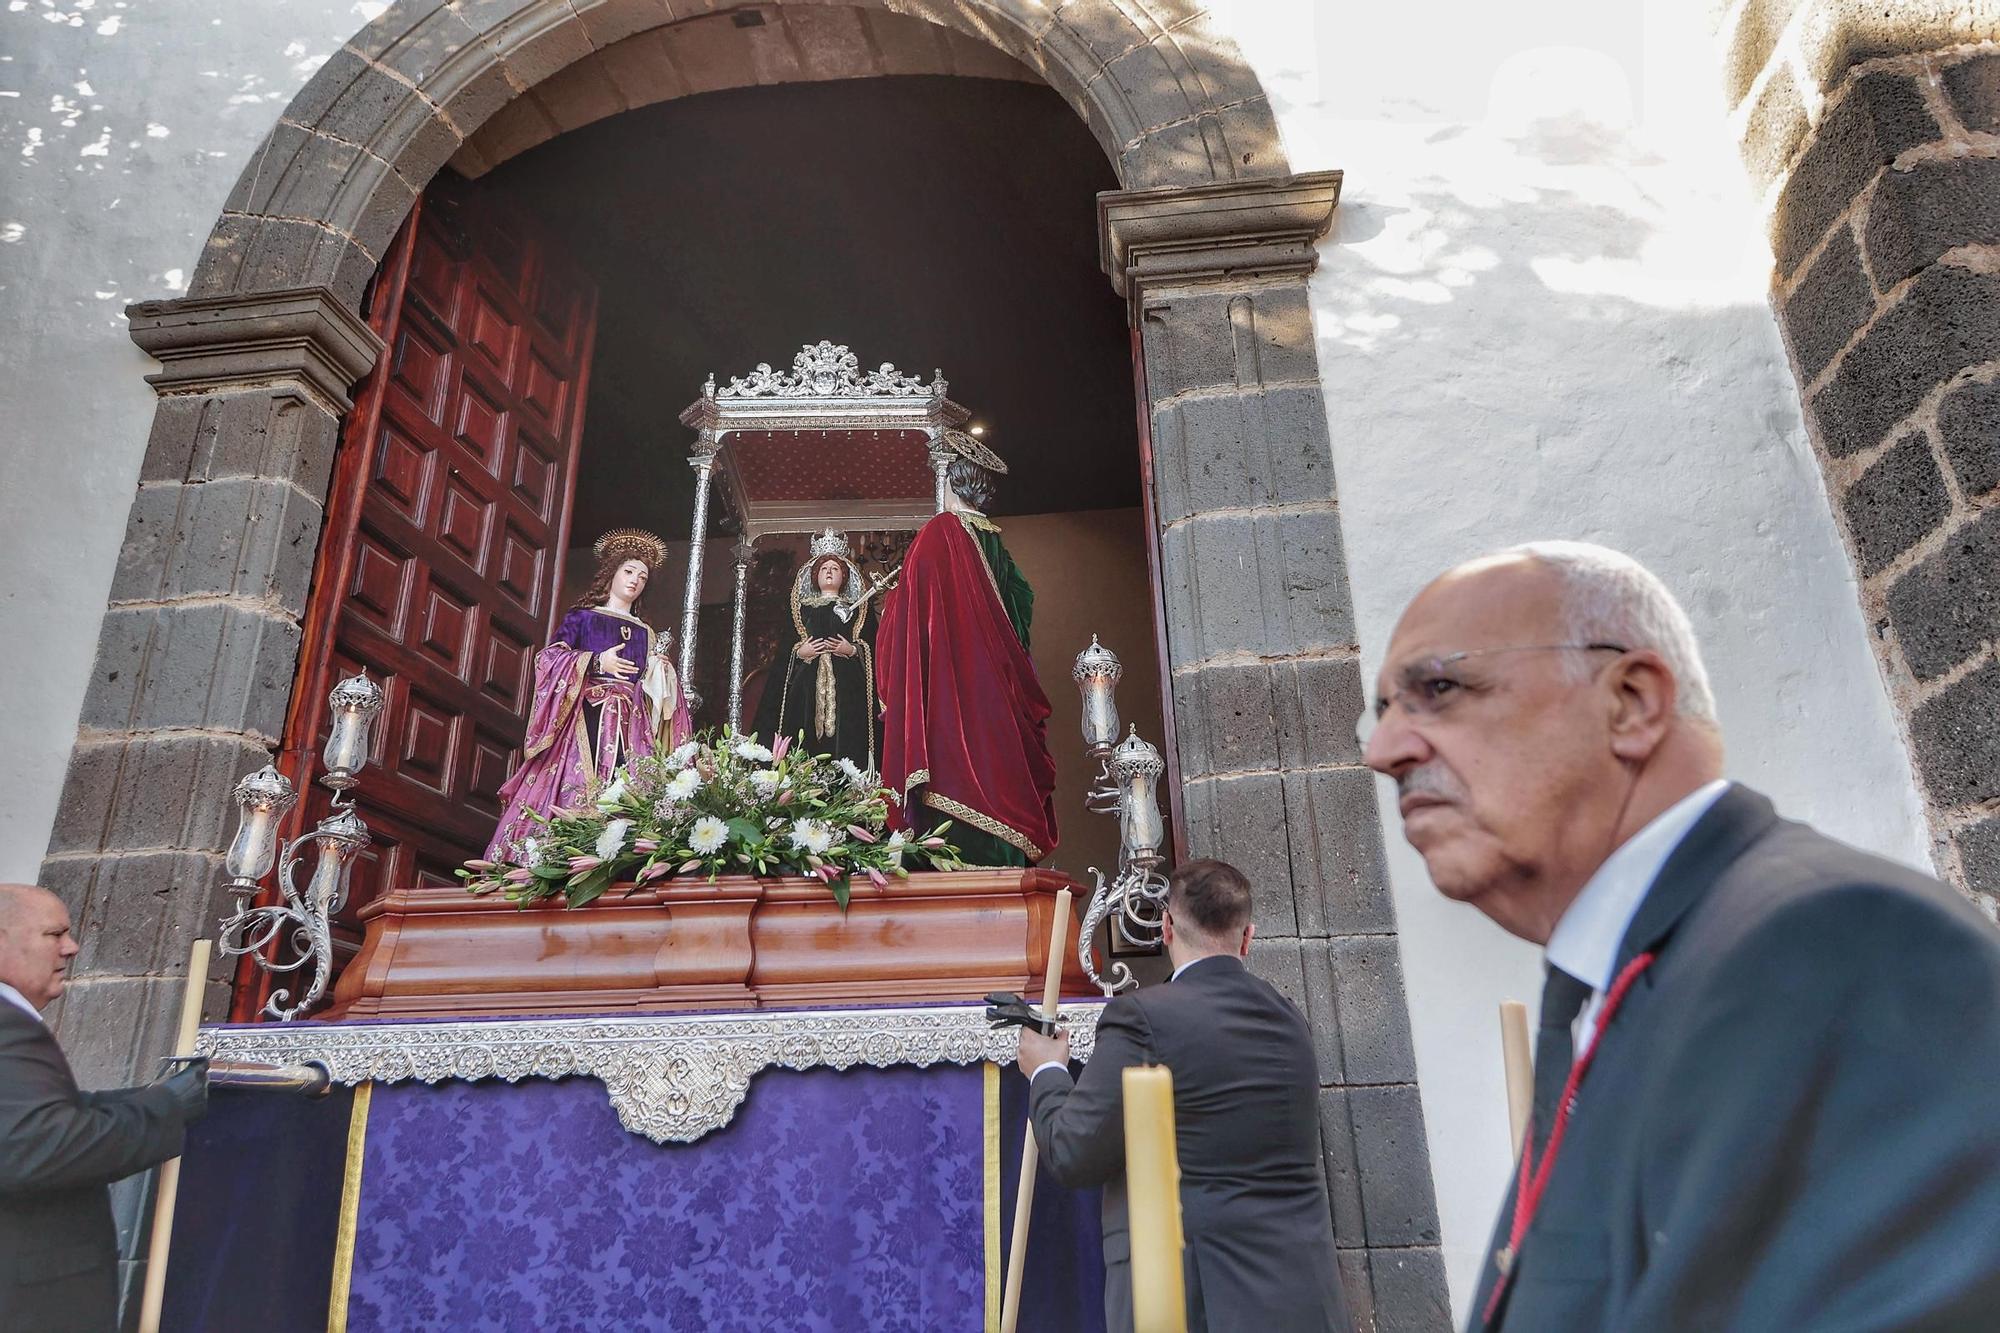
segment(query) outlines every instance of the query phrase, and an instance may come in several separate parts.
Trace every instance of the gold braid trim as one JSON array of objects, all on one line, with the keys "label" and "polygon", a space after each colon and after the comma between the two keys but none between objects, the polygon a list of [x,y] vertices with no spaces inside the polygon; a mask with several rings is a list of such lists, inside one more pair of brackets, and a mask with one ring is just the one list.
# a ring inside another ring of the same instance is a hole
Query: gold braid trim
[{"label": "gold braid trim", "polygon": [[926,791],[922,802],[989,835],[999,838],[1026,854],[1031,861],[1038,861],[1046,854],[1023,835],[991,818],[960,803],[933,791]]},{"label": "gold braid trim", "polygon": [[837,696],[832,654],[823,652],[816,660],[814,711],[814,736],[823,740],[833,735],[837,716]]},{"label": "gold braid trim", "polygon": [[863,720],[868,744],[868,772],[877,772],[877,758],[874,732],[877,718],[876,686],[871,646],[864,640],[857,639],[864,671],[866,706]]},{"label": "gold braid trim", "polygon": [[569,719],[578,705],[593,657],[581,649],[563,644],[578,655],[572,665],[573,677],[567,688],[562,702],[555,711],[555,716],[545,731],[542,739],[524,747],[522,758],[524,763],[546,751],[553,742],[554,735]]},{"label": "gold braid trim", "polygon": [[974,522],[974,516],[959,512],[955,515],[965,527],[981,560],[981,565],[1001,610],[1003,619],[1007,619],[1011,628],[1011,618],[1006,615],[1005,600],[998,586],[996,577],[984,549],[973,534],[973,530],[978,527],[998,534],[998,526],[978,515],[978,523]]}]

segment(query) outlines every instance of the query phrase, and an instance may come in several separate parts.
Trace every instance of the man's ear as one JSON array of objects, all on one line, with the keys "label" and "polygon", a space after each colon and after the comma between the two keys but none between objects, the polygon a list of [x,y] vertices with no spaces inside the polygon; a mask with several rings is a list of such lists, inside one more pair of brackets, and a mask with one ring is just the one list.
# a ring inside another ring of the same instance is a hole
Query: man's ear
[{"label": "man's ear", "polygon": [[1629,652],[1608,669],[1604,679],[1611,696],[1610,736],[1613,753],[1622,760],[1643,764],[1662,743],[1676,715],[1678,687],[1672,672],[1660,654],[1650,648]]},{"label": "man's ear", "polygon": [[1239,947],[1239,957],[1247,958],[1255,931],[1255,927],[1254,923],[1246,923]]}]

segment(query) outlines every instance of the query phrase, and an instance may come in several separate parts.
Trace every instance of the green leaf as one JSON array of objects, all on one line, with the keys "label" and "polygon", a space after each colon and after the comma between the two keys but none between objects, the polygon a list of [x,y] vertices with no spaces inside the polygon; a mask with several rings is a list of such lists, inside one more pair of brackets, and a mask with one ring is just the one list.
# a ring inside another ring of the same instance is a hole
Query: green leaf
[{"label": "green leaf", "polygon": [[751,843],[757,841],[763,832],[755,821],[737,815],[727,820],[727,826],[733,838],[742,843]]},{"label": "green leaf", "polygon": [[830,882],[829,885],[838,906],[843,915],[846,913],[851,895],[851,885],[848,877],[843,876]]}]

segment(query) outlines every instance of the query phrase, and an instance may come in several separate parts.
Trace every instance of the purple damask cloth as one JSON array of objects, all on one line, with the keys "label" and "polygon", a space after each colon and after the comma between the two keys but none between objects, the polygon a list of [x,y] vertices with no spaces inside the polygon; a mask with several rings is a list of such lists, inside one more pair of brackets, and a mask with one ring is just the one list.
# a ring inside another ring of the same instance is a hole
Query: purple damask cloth
[{"label": "purple damask cloth", "polygon": [[397,1330],[700,1330],[704,1333],[973,1333],[982,1327],[985,1294],[983,1070],[951,1067],[760,1073],[731,1125],[692,1144],[660,1146],[623,1129],[596,1080],[379,1085],[367,1123],[348,1329],[355,1333]]},{"label": "purple damask cloth", "polygon": [[500,789],[504,811],[487,850],[488,859],[515,859],[517,842],[540,827],[531,815],[578,808],[617,766],[686,740],[692,729],[686,699],[675,682],[664,705],[669,715],[659,716],[662,704],[649,697],[644,677],[621,681],[598,671],[596,655],[615,646],[631,665],[653,673],[656,690],[673,677],[664,660],[651,658],[652,631],[637,619],[588,608],[569,610],[551,643],[537,655],[534,694],[520,766]]}]

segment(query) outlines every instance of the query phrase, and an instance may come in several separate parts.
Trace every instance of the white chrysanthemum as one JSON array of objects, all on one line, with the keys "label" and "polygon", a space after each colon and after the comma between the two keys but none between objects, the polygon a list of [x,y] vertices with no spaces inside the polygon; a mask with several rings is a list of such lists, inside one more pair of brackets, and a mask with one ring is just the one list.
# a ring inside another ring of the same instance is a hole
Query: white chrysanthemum
[{"label": "white chrysanthemum", "polygon": [[832,829],[822,821],[810,819],[800,819],[793,823],[790,836],[790,845],[794,848],[816,854],[824,854],[833,844],[834,838]]},{"label": "white chrysanthemum", "polygon": [[666,768],[678,769],[686,766],[699,749],[698,742],[688,741],[677,747],[666,756],[663,763]]},{"label": "white chrysanthemum", "polygon": [[773,761],[773,751],[751,738],[746,737],[738,740],[732,747],[734,753],[744,761],[761,763]]},{"label": "white chrysanthemum", "polygon": [[782,777],[776,770],[765,769],[753,772],[749,778],[750,784],[759,799],[770,800],[777,794],[781,787]]},{"label": "white chrysanthemum", "polygon": [[700,788],[703,780],[699,772],[693,769],[683,769],[669,782],[666,789],[668,797],[675,801],[685,801],[692,797]]},{"label": "white chrysanthemum", "polygon": [[689,843],[690,848],[699,855],[709,855],[720,849],[728,838],[728,828],[724,821],[714,816],[704,816],[696,821],[691,832]]},{"label": "white chrysanthemum", "polygon": [[844,756],[838,759],[838,765],[852,788],[857,791],[865,792],[873,789],[875,784],[872,774],[859,768],[851,759]]},{"label": "white chrysanthemum", "polygon": [[617,855],[624,845],[626,836],[630,829],[632,821],[625,819],[614,819],[607,824],[598,839],[594,849],[595,855],[602,860],[607,860]]},{"label": "white chrysanthemum", "polygon": [[598,794],[597,803],[600,810],[608,810],[615,809],[626,794],[627,788],[626,775],[621,772]]}]

